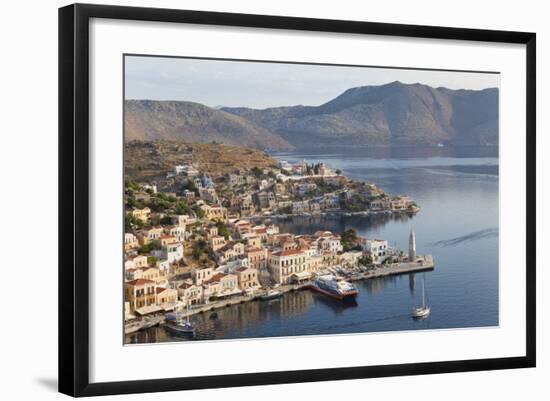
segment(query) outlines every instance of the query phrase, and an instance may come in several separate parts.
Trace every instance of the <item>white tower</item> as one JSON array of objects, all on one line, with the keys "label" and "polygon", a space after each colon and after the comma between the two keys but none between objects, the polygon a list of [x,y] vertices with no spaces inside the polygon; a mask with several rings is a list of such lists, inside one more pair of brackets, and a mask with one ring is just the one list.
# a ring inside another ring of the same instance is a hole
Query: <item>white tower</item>
[{"label": "white tower", "polygon": [[416,259],[416,246],[415,235],[414,231],[412,231],[410,232],[409,241],[409,261],[415,261]]}]

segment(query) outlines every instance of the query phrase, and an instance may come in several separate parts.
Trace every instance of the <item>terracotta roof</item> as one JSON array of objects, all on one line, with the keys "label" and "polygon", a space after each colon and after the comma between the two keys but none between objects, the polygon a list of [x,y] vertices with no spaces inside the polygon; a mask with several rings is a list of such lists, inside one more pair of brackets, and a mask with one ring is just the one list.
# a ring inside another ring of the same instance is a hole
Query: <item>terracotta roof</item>
[{"label": "terracotta roof", "polygon": [[251,248],[247,248],[247,252],[255,252],[262,251],[262,249],[257,247],[249,247]]},{"label": "terracotta roof", "polygon": [[222,278],[226,276],[226,274],[222,273],[218,273],[213,276],[212,277],[208,282],[219,282]]},{"label": "terracotta roof", "polygon": [[158,287],[156,288],[156,292],[157,294],[161,293],[167,289],[162,287]]},{"label": "terracotta roof", "polygon": [[136,280],[128,281],[126,284],[133,286],[141,286],[147,284],[154,284],[155,282],[151,280],[145,279],[134,279]]},{"label": "terracotta roof", "polygon": [[289,256],[301,254],[304,253],[300,250],[292,249],[287,249],[289,250],[284,250],[273,253],[274,256]]},{"label": "terracotta roof", "polygon": [[221,248],[217,250],[219,251],[216,252],[224,252],[230,249],[234,249],[232,248],[238,243],[234,241],[231,241],[227,243]]}]

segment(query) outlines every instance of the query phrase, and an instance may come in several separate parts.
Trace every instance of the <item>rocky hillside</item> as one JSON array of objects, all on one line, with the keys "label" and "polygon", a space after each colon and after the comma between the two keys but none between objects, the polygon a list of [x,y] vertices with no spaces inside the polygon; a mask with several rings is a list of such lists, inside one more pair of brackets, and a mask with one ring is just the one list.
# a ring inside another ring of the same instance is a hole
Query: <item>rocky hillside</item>
[{"label": "rocky hillside", "polygon": [[239,168],[250,169],[254,167],[263,168],[277,166],[277,161],[258,149],[232,146],[219,144],[194,143],[183,141],[163,141],[131,141],[125,143],[125,175],[138,182],[165,177],[166,173],[174,170],[174,166],[189,163],[197,163],[201,171],[207,171],[214,177],[223,175]]},{"label": "rocky hillside", "polygon": [[479,91],[469,90],[452,90],[444,88],[433,88],[427,85],[394,83],[378,86],[366,86],[349,89],[334,99],[318,107],[299,106],[271,108],[260,110],[245,108],[223,108],[222,110],[242,117],[277,134],[298,148],[346,146],[434,145],[440,143],[455,145],[498,145],[498,89],[494,88]]},{"label": "rocky hillside", "polygon": [[125,140],[184,140],[194,142],[218,142],[233,145],[247,146],[262,149],[289,150],[293,148],[285,139],[250,121],[233,114],[211,108],[197,103],[177,101],[126,100],[125,105]]}]

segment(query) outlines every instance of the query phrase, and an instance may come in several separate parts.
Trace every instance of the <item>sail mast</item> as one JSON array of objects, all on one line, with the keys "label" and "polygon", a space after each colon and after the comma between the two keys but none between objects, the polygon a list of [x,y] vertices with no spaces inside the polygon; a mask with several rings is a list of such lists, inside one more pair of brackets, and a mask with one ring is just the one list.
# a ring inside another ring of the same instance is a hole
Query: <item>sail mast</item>
[{"label": "sail mast", "polygon": [[423,309],[426,305],[425,304],[425,277],[423,277],[422,286],[422,303]]}]

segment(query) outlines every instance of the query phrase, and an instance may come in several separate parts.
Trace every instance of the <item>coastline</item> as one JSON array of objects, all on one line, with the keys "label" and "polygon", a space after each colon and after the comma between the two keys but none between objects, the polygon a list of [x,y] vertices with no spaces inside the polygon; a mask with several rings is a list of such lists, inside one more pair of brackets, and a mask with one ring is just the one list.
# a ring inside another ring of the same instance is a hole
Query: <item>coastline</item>
[{"label": "coastline", "polygon": [[[357,275],[351,274],[346,280],[351,282],[355,281],[375,279],[382,277],[415,273],[434,270],[435,266],[434,260],[431,254],[417,256],[416,262],[402,262],[379,266],[364,273]],[[260,298],[268,292],[264,289],[261,293],[257,293],[250,295],[241,295],[196,306],[190,308],[187,316],[192,316],[224,308],[249,302],[260,301]],[[284,294],[294,291],[311,290],[312,281],[310,280],[301,283],[281,285],[275,288]],[[153,317],[154,323],[150,324],[144,323],[137,331],[164,324],[164,316],[160,316]],[[125,323],[125,330],[129,325],[130,323]],[[135,332],[124,334],[129,335],[135,334]]]},{"label": "coastline", "polygon": [[354,216],[389,215],[399,215],[408,214],[413,215],[419,212],[422,209],[418,206],[416,210],[378,210],[374,211],[370,210],[352,212],[340,210],[336,210],[327,212],[308,212],[284,214],[277,214],[255,215],[244,217],[251,220],[266,219],[270,218],[281,219],[296,217],[305,217],[326,216],[330,217],[347,216],[347,217]]}]

